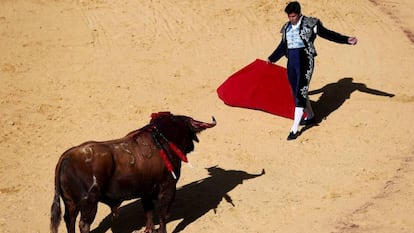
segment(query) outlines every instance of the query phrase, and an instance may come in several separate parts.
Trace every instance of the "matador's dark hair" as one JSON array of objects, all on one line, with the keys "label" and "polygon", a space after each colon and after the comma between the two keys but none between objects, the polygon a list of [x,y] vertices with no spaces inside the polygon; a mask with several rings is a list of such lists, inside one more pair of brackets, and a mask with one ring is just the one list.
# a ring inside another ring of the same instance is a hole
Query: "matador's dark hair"
[{"label": "matador's dark hair", "polygon": [[285,12],[288,14],[294,13],[299,14],[301,13],[301,7],[299,3],[300,2],[294,1],[290,2],[289,2],[285,9]]}]

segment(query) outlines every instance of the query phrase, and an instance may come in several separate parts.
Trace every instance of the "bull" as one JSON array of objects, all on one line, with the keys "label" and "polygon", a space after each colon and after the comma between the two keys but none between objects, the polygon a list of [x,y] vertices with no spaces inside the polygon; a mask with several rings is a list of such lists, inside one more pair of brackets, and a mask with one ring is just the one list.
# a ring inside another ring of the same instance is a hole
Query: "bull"
[{"label": "bull", "polygon": [[[137,130],[130,132],[124,138],[100,142],[90,141],[69,149],[62,154],[56,166],[55,173],[55,192],[51,210],[51,220],[50,227],[52,233],[57,233],[62,216],[60,198],[64,201],[64,219],[68,233],[75,233],[76,218],[80,212],[79,227],[81,233],[88,233],[96,215],[98,202],[104,203],[110,207],[112,215],[116,217],[119,213],[119,208],[123,201],[137,198],[141,199],[146,219],[145,233],[154,232],[166,233],[166,223],[170,208],[174,200],[176,191],[176,185],[179,178],[182,161],[188,162],[186,155],[195,149],[193,141],[199,142],[196,134],[217,124],[213,116],[212,124],[195,120],[188,116],[174,115],[168,112],[153,113],[149,124]],[[153,219],[155,211],[159,220],[159,227],[156,231]],[[155,205],[153,200],[158,200]]]}]

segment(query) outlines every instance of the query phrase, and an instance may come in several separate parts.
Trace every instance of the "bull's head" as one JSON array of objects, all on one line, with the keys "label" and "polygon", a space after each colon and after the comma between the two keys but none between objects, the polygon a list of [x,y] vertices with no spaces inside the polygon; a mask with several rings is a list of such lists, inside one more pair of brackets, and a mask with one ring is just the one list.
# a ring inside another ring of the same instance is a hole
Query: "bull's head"
[{"label": "bull's head", "polygon": [[214,117],[212,117],[212,123],[208,123],[195,120],[191,117],[180,115],[174,115],[169,112],[160,112],[158,113],[154,113],[151,115],[151,119],[150,123],[156,126],[167,138],[169,140],[175,143],[184,153],[188,153],[194,150],[194,146],[193,141],[200,142],[196,134],[208,128],[214,127],[217,123]]}]

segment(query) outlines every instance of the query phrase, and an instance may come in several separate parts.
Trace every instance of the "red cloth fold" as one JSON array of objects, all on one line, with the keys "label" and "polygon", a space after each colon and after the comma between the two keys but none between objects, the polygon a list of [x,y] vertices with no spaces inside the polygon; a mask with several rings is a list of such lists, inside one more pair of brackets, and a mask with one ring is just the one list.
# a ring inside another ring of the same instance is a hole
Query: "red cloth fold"
[{"label": "red cloth fold", "polygon": [[230,106],[261,110],[269,113],[288,118],[293,119],[294,115],[294,101],[288,81],[286,69],[280,66],[268,63],[257,58],[256,60],[243,68],[232,75],[223,83],[217,88],[217,92],[220,99],[226,104]]}]

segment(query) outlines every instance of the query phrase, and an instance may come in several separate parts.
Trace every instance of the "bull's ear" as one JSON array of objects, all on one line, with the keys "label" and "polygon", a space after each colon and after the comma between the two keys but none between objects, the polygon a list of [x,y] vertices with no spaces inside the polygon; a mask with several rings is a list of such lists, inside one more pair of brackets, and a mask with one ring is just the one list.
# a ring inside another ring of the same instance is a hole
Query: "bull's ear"
[{"label": "bull's ear", "polygon": [[194,131],[198,133],[199,132],[208,128],[212,128],[213,127],[217,124],[216,120],[213,115],[212,118],[212,123],[208,123],[195,120],[191,118],[190,119],[190,123]]}]

